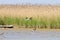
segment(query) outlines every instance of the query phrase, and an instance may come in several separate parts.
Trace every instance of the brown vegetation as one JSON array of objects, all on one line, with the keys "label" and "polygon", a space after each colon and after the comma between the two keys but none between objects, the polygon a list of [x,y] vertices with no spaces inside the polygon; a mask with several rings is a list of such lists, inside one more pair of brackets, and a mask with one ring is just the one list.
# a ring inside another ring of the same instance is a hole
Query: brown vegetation
[{"label": "brown vegetation", "polygon": [[47,17],[48,18],[60,16],[60,6],[50,6],[48,5],[44,6],[46,5],[34,6],[26,6],[14,5],[4,5],[0,6],[0,16],[10,16],[17,17],[15,16],[20,17],[20,16],[25,17]]}]

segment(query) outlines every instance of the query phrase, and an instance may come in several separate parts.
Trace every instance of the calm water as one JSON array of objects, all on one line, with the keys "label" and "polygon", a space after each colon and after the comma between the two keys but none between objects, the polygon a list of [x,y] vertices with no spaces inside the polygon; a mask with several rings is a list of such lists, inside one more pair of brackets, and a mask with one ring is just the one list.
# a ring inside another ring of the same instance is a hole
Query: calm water
[{"label": "calm water", "polygon": [[31,31],[23,30],[19,31],[11,30],[6,31],[4,30],[0,30],[0,40],[60,40],[60,31]]}]

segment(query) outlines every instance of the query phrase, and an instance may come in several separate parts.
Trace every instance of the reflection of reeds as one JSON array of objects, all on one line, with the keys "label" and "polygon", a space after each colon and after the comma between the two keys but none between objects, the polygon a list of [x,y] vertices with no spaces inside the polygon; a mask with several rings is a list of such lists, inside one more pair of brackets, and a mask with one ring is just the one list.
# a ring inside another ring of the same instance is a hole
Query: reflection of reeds
[{"label": "reflection of reeds", "polygon": [[21,27],[24,26],[26,28],[34,28],[36,31],[36,28],[46,28],[55,29],[59,29],[60,27],[60,17],[54,18],[53,16],[50,20],[46,18],[41,17],[43,18],[36,18],[32,17],[32,20],[26,20],[25,17],[19,17],[21,18],[15,17],[5,17],[1,18],[0,16],[0,25],[7,25],[5,24],[9,25],[13,24],[11,25],[16,25]]}]

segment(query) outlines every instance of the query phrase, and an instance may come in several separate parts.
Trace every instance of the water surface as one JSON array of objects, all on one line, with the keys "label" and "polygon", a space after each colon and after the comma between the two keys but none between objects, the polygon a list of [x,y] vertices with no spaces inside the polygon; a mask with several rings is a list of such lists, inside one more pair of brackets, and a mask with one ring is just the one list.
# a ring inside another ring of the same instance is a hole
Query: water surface
[{"label": "water surface", "polygon": [[0,30],[0,39],[3,40],[60,40],[60,31],[34,31],[30,30],[32,31],[28,30],[19,30],[15,31],[17,30],[10,30],[12,29],[5,31],[7,30]]}]

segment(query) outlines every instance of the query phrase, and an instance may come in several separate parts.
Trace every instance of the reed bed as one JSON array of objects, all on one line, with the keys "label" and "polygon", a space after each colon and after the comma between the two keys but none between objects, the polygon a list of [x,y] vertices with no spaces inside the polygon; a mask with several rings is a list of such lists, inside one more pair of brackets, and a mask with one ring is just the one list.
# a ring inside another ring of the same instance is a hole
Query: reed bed
[{"label": "reed bed", "polygon": [[60,17],[54,18],[56,17],[53,17],[49,19],[47,17],[45,18],[42,17],[38,18],[40,17],[34,18],[33,16],[31,20],[26,20],[26,17],[22,17],[18,18],[19,17],[12,17],[10,16],[6,17],[6,16],[2,18],[0,16],[0,25],[12,25],[17,26],[21,28],[24,28],[22,27],[27,28],[33,28],[37,29],[35,28],[48,29],[60,29]]},{"label": "reed bed", "polygon": [[[15,5],[11,6],[13,5],[8,6],[10,5],[6,5],[4,6],[0,6],[0,25],[14,25],[15,27],[24,28],[32,28],[37,29],[35,28],[44,29],[60,29],[60,6],[48,5],[44,6],[46,5],[35,6],[37,5],[33,6],[35,5],[32,6],[28,6],[24,5],[26,6],[17,5],[13,6]],[[30,20],[26,20],[26,17],[29,17],[27,18],[32,17],[32,19]]]}]

